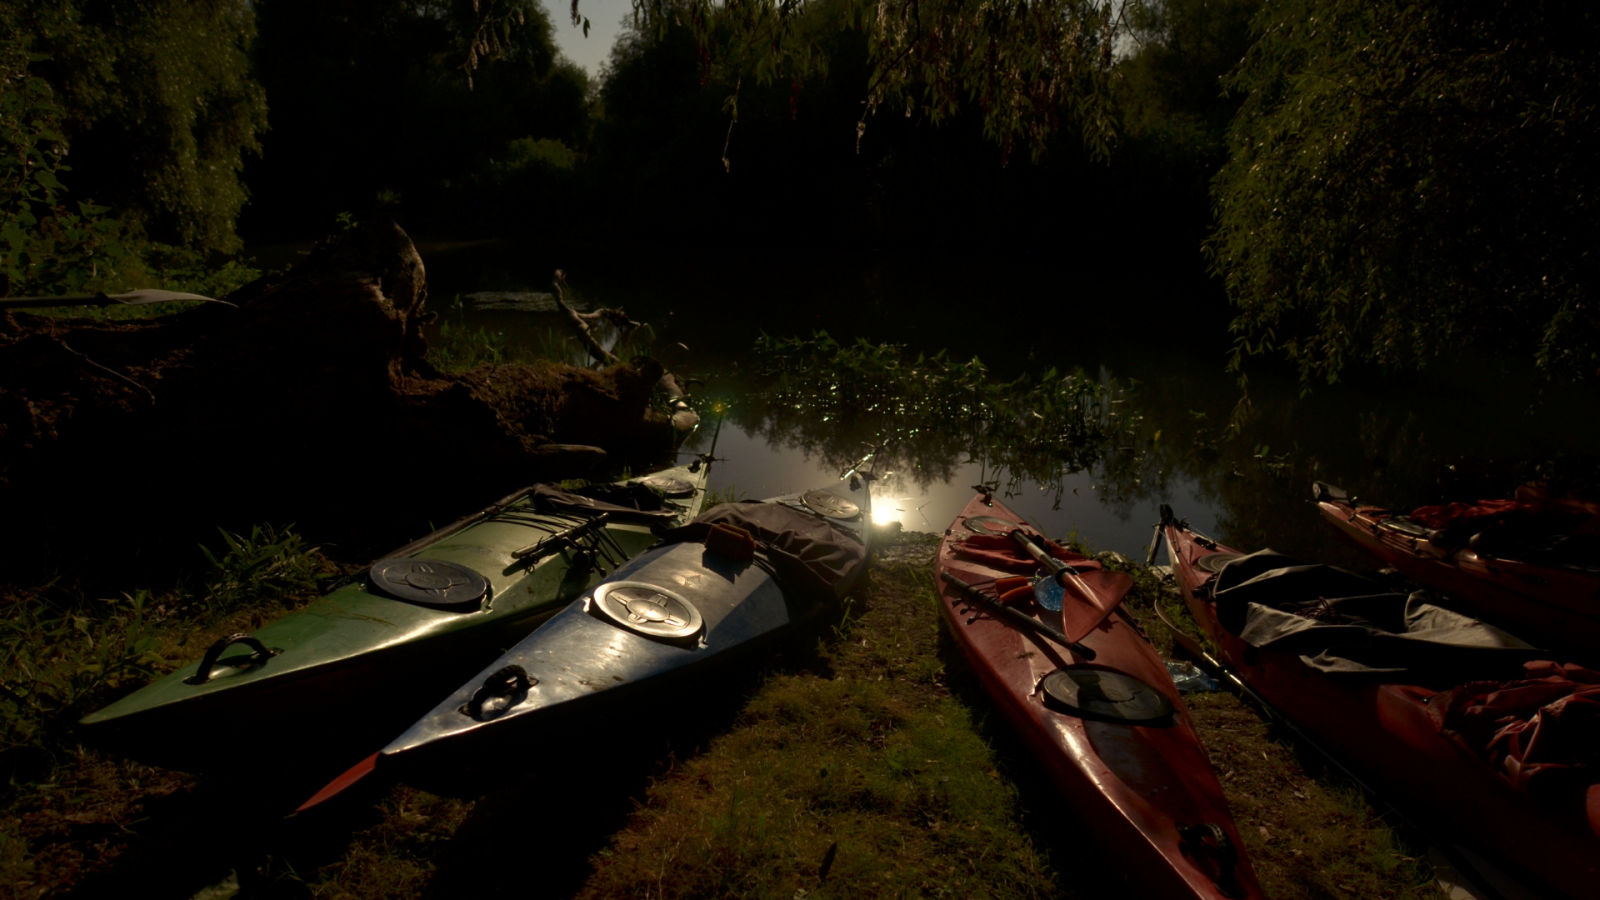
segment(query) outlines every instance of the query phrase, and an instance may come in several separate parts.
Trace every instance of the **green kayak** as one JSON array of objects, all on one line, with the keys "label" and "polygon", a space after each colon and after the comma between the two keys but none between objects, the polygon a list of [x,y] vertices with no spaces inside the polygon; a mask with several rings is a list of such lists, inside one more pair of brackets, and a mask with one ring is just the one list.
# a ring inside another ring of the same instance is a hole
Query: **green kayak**
[{"label": "green kayak", "polygon": [[212,646],[201,659],[86,717],[79,725],[84,741],[152,765],[194,772],[241,772],[269,762],[275,769],[345,764],[345,747],[368,749],[376,738],[387,738],[432,706],[443,695],[656,541],[652,528],[677,526],[692,519],[702,507],[709,463],[697,462],[612,484],[567,492],[548,484],[532,486],[390,554],[317,601],[250,634],[233,635]]}]

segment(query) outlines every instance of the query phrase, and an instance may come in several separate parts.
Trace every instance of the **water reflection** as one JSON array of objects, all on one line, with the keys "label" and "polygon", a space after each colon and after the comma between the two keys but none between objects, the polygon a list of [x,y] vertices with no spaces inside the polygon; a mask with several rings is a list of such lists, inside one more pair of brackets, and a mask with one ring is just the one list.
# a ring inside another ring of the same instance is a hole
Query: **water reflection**
[{"label": "water reflection", "polygon": [[759,365],[745,377],[743,397],[731,403],[731,421],[747,441],[756,438],[801,459],[816,474],[846,469],[870,447],[877,448],[875,498],[876,515],[913,530],[941,531],[971,496],[974,484],[985,483],[1054,532],[1078,529],[1098,545],[1133,551],[1142,545],[1147,523],[1129,524],[1150,493],[1143,486],[1151,480],[1143,416],[1131,393],[1104,372],[1096,377],[1051,369],[1007,381],[994,379],[980,360],[957,361],[941,350],[926,356],[892,344],[843,343],[821,334],[805,339],[760,338],[752,355]]},{"label": "water reflection", "polygon": [[[1055,535],[1076,531],[1096,548],[1142,553],[1161,502],[1169,502],[1199,529],[1243,548],[1270,546],[1295,555],[1364,567],[1369,562],[1342,544],[1308,504],[1313,478],[1340,484],[1366,499],[1402,507],[1446,500],[1508,495],[1517,481],[1544,478],[1592,488],[1600,429],[1594,392],[1550,392],[1515,366],[1493,359],[1404,377],[1370,377],[1300,396],[1296,386],[1267,372],[1254,375],[1250,409],[1237,410],[1238,389],[1221,367],[1228,338],[1215,327],[1226,311],[1191,300],[1209,288],[1146,281],[1124,272],[1102,291],[1075,285],[1080,294],[1118,295],[1122,304],[1074,307],[1069,328],[1017,326],[1001,333],[981,309],[966,319],[945,314],[976,291],[933,260],[857,273],[819,266],[801,273],[777,264],[704,272],[693,261],[655,260],[648,266],[590,267],[615,279],[587,291],[589,305],[623,306],[656,329],[649,352],[703,381],[691,389],[729,402],[712,483],[754,498],[812,487],[882,441],[875,505],[909,529],[940,531],[982,482],[996,482],[1011,505]],[[542,313],[463,309],[444,313],[470,326],[497,329],[528,354],[583,359],[558,318]],[[497,264],[429,264],[436,291],[542,290],[550,269],[509,257]],[[1005,298],[1058,296],[1061,272],[986,270],[983,292]],[[831,327],[842,339],[758,340],[761,327],[785,336]],[[687,451],[705,451],[713,430],[709,416]]]}]

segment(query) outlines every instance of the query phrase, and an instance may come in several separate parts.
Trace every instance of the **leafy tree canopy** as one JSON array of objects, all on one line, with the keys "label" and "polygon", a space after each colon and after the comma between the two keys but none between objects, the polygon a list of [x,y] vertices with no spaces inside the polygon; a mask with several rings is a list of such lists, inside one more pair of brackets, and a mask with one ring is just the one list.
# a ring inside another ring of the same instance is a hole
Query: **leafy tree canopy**
[{"label": "leafy tree canopy", "polygon": [[248,195],[238,177],[245,155],[258,150],[257,136],[266,126],[266,98],[251,74],[246,51],[254,33],[252,4],[245,0],[15,0],[0,10],[0,40],[14,47],[26,41],[37,55],[33,71],[53,88],[62,142],[72,151],[74,195],[105,205],[120,219],[158,241],[209,251],[233,251],[240,245],[233,224]]},{"label": "leafy tree canopy", "polygon": [[[589,121],[586,74],[556,53],[549,18],[537,0],[263,0],[258,9],[260,36],[254,48],[255,68],[272,104],[272,130],[263,137],[263,158],[251,162],[246,177],[251,187],[275,202],[251,207],[242,225],[253,238],[298,237],[344,210],[362,214],[378,204],[424,227],[484,228],[482,203],[502,193],[507,207],[514,202],[500,184],[506,165],[537,141],[555,141],[573,149],[585,139]],[[527,208],[515,210],[525,221]]]},{"label": "leafy tree canopy", "polygon": [[1229,136],[1230,159],[1214,181],[1217,226],[1208,251],[1237,308],[1234,367],[1253,354],[1280,352],[1298,364],[1303,384],[1335,381],[1350,362],[1371,361],[1393,368],[1420,367],[1472,343],[1534,357],[1551,378],[1592,376],[1600,362],[1600,312],[1596,308],[1595,196],[1600,183],[1596,86],[1600,59],[1600,9],[1590,4],[1541,0],[1271,0],[1254,22],[1259,38],[1226,84],[1246,98]]},{"label": "leafy tree canopy", "polygon": [[[967,105],[981,109],[985,132],[1008,151],[1019,139],[1036,153],[1052,133],[1064,126],[1076,128],[1090,146],[1104,152],[1112,142],[1113,128],[1110,83],[1117,34],[1125,25],[1120,5],[1090,0],[719,0],[634,0],[635,19],[642,31],[662,33],[674,25],[690,25],[697,36],[703,72],[709,78],[715,65],[749,75],[762,84],[803,81],[825,74],[830,62],[818,35],[825,30],[851,29],[865,34],[870,65],[860,89],[863,110],[856,129],[864,134],[874,112],[885,106],[918,112],[939,123]],[[574,23],[581,20],[579,0],[572,3]]]}]

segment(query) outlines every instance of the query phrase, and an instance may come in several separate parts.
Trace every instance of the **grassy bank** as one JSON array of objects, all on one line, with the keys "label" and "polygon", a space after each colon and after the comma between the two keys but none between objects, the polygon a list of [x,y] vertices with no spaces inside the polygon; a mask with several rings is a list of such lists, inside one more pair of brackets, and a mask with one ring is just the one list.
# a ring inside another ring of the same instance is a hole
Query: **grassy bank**
[{"label": "grassy bank", "polygon": [[113,592],[77,584],[65,575],[34,585],[0,587],[0,823],[0,888],[18,897],[48,897],[116,871],[126,853],[169,824],[151,818],[151,809],[197,786],[193,777],[106,756],[78,744],[73,725],[84,715],[197,657],[220,636],[253,629],[318,596],[318,579],[334,576],[339,569],[290,529],[257,528],[247,535],[222,534],[216,544],[196,551],[193,572],[162,588]]},{"label": "grassy bank", "polygon": [[[695,696],[677,725],[630,738],[607,757],[573,737],[507,752],[508,787],[475,802],[439,798],[404,787],[385,788],[311,819],[252,823],[249,791],[105,757],[72,744],[67,719],[148,675],[125,674],[126,684],[96,687],[32,732],[8,731],[9,746],[37,746],[50,760],[28,772],[14,767],[0,827],[0,880],[16,897],[85,896],[161,888],[166,895],[359,898],[432,896],[825,898],[834,897],[1099,897],[1122,888],[1086,841],[1086,829],[1059,801],[1034,763],[994,716],[940,626],[929,574],[935,539],[907,534],[889,541],[863,590],[823,633],[768,658],[763,669]],[[1273,898],[1410,898],[1433,894],[1426,866],[1348,785],[1301,756],[1233,695],[1191,695],[1190,703],[1265,888]],[[248,628],[309,596],[317,557],[298,544],[275,556],[246,541],[219,556],[206,585],[182,596],[211,598],[207,611],[169,612],[145,628],[162,669],[198,654],[212,632]],[[70,648],[89,645],[70,621],[62,641],[36,647],[29,659],[60,672],[96,664]],[[286,574],[269,604],[220,599],[250,580],[245,559],[277,559],[256,569]],[[1130,604],[1144,618],[1163,589],[1153,577],[1142,576]],[[9,615],[39,596],[10,594]],[[230,823],[205,836],[203,822]]]}]

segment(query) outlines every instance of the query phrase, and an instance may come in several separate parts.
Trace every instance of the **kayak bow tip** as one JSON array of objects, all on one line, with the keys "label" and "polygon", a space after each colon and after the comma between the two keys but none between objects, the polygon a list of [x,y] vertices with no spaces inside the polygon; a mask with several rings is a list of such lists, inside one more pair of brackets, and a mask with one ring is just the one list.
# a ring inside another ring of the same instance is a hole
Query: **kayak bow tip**
[{"label": "kayak bow tip", "polygon": [[298,807],[291,815],[299,815],[319,806],[339,795],[362,780],[375,771],[381,751],[368,756],[334,779]]}]

